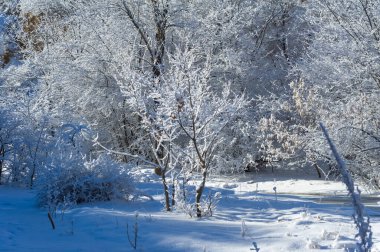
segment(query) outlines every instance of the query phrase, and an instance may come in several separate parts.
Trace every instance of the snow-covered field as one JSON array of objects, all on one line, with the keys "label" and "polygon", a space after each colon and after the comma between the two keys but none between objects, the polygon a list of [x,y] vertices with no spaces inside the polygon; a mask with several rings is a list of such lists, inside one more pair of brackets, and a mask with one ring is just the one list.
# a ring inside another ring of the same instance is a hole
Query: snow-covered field
[{"label": "snow-covered field", "polygon": [[[260,175],[249,173],[233,177],[213,178],[208,184],[208,190],[221,192],[222,196],[216,211],[212,217],[197,219],[178,212],[167,213],[163,211],[161,184],[157,182],[154,176],[148,170],[139,177],[145,181],[137,184],[142,194],[152,195],[154,201],[145,196],[131,202],[109,202],[81,205],[57,214],[54,218],[56,227],[53,231],[47,215],[47,211],[36,206],[34,191],[0,186],[0,251],[135,251],[128,238],[134,243],[134,224],[138,225],[136,251],[256,251],[303,251],[311,249],[321,249],[331,251],[343,251],[354,246],[355,227],[351,218],[352,211],[342,183],[330,181],[303,179],[298,180],[281,175],[287,179],[273,180],[273,174]],[[364,201],[369,203],[367,210],[371,218],[374,241],[373,251],[380,251],[380,208],[378,195],[366,195]],[[276,186],[277,196],[273,193]],[[258,246],[256,250],[253,243]]]}]

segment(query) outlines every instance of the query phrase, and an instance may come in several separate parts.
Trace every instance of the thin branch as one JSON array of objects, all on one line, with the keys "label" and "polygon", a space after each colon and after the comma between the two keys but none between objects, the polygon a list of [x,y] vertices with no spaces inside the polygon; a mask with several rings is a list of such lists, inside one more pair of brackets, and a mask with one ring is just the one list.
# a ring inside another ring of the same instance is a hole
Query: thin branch
[{"label": "thin branch", "polygon": [[128,6],[125,0],[122,1],[122,2],[124,9],[122,9],[127,15],[141,36],[144,42],[145,43],[151,57],[152,63],[154,60],[154,54],[148,39],[145,31],[141,28],[140,24],[136,21],[132,12]]},{"label": "thin branch", "polygon": [[100,142],[96,140],[94,143],[94,146],[98,146],[105,150],[106,151],[110,153],[121,155],[122,155],[137,159],[141,161],[154,167],[157,167],[159,164],[149,161],[145,159],[140,156],[132,154],[126,152],[122,152],[116,151],[109,149],[101,144]]}]

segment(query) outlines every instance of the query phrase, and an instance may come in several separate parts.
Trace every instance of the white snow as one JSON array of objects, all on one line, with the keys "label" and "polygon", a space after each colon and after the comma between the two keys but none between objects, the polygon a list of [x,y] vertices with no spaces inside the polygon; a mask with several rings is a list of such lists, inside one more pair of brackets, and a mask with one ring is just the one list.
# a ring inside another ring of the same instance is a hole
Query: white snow
[{"label": "white snow", "polygon": [[[356,230],[351,218],[352,210],[348,200],[342,200],[346,195],[343,184],[339,182],[307,179],[299,180],[289,178],[285,180],[272,180],[274,174],[260,175],[252,173],[237,176],[221,178],[211,178],[212,182],[208,183],[208,190],[219,191],[222,197],[213,217],[197,219],[178,212],[163,212],[161,185],[150,171],[146,170],[141,175],[145,182],[137,183],[141,193],[153,196],[154,201],[145,196],[131,202],[105,202],[81,205],[56,214],[53,218],[57,229],[53,230],[47,216],[47,210],[36,207],[34,190],[29,190],[0,186],[0,251],[134,251],[128,239],[127,224],[131,241],[134,240],[133,226],[137,221],[138,231],[136,251],[259,251],[301,251],[314,250],[343,251],[354,247]],[[378,197],[367,209],[371,217],[374,241],[374,251],[380,251],[380,206],[376,204]],[[279,192],[276,199],[273,191],[274,184]]]}]

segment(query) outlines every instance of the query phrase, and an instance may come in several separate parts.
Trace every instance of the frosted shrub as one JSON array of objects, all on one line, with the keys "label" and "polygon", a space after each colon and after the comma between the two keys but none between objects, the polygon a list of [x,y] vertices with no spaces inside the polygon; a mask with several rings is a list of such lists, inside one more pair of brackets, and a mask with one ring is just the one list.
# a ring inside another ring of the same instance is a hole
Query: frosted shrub
[{"label": "frosted shrub", "polygon": [[0,183],[7,183],[19,186],[26,186],[33,187],[34,180],[39,168],[50,156],[46,154],[51,150],[50,142],[52,138],[48,132],[46,120],[34,121],[27,117],[23,117],[20,113],[5,109],[0,111]]},{"label": "frosted shrub", "polygon": [[129,165],[119,163],[114,161],[109,155],[103,155],[85,164],[87,171],[91,172],[94,179],[93,181],[94,185],[99,185],[100,188],[103,188],[103,193],[105,193],[107,198],[102,199],[124,199],[128,200],[134,190],[134,188],[132,180],[128,173],[129,169]]},{"label": "frosted shrub", "polygon": [[95,159],[87,162],[83,161],[76,166],[72,166],[67,163],[62,167],[53,167],[41,178],[38,196],[38,201],[41,206],[46,206],[52,209],[62,208],[82,203],[98,201],[108,201],[112,199],[124,199],[128,200],[133,191],[133,184],[126,167],[114,161],[107,155],[103,155]]},{"label": "frosted shrub", "polygon": [[309,249],[320,249],[321,247],[319,243],[318,245],[318,242],[314,240],[308,239],[307,238],[306,248]]},{"label": "frosted shrub", "polygon": [[[182,186],[177,180],[175,183],[175,203],[174,207],[177,211],[182,212],[192,217],[196,215],[196,209],[193,203],[194,199],[187,189],[186,186]],[[201,201],[200,207],[202,216],[213,216],[213,215],[222,196],[220,192],[211,193],[211,191],[206,198]]]},{"label": "frosted shrub", "polygon": [[14,148],[12,144],[15,139],[14,138],[15,132],[19,130],[19,126],[17,121],[9,112],[4,110],[0,110],[0,117],[3,120],[0,120],[0,184],[6,181],[5,176],[6,174],[8,178],[12,175],[10,159],[11,159],[10,150]]},{"label": "frosted shrub", "polygon": [[184,184],[182,188],[178,180],[177,180],[173,183],[175,183],[175,203],[174,207],[176,211],[182,212],[192,217],[195,215],[196,210],[192,201],[188,199],[188,192],[185,185]]},{"label": "frosted shrub", "polygon": [[203,201],[201,207],[202,205],[203,212],[202,216],[212,216],[215,211],[218,204],[222,196],[220,192],[217,192],[213,194],[211,193],[209,193],[207,198],[204,200]]}]

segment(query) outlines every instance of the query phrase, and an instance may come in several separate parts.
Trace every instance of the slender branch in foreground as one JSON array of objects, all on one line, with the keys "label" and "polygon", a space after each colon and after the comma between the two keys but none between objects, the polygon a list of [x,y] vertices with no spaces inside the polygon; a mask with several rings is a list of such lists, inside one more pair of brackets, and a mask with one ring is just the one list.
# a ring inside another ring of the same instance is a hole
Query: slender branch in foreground
[{"label": "slender branch in foreground", "polygon": [[343,181],[346,184],[348,192],[352,199],[354,211],[353,218],[359,233],[355,236],[360,238],[360,243],[357,243],[358,250],[362,252],[367,252],[371,250],[372,244],[372,234],[369,217],[368,215],[365,221],[364,210],[364,206],[361,201],[360,191],[357,187],[355,191],[354,183],[344,161],[339,154],[337,150],[324,125],[320,122],[320,126],[328,143],[337,162],[339,168],[342,175]]}]

